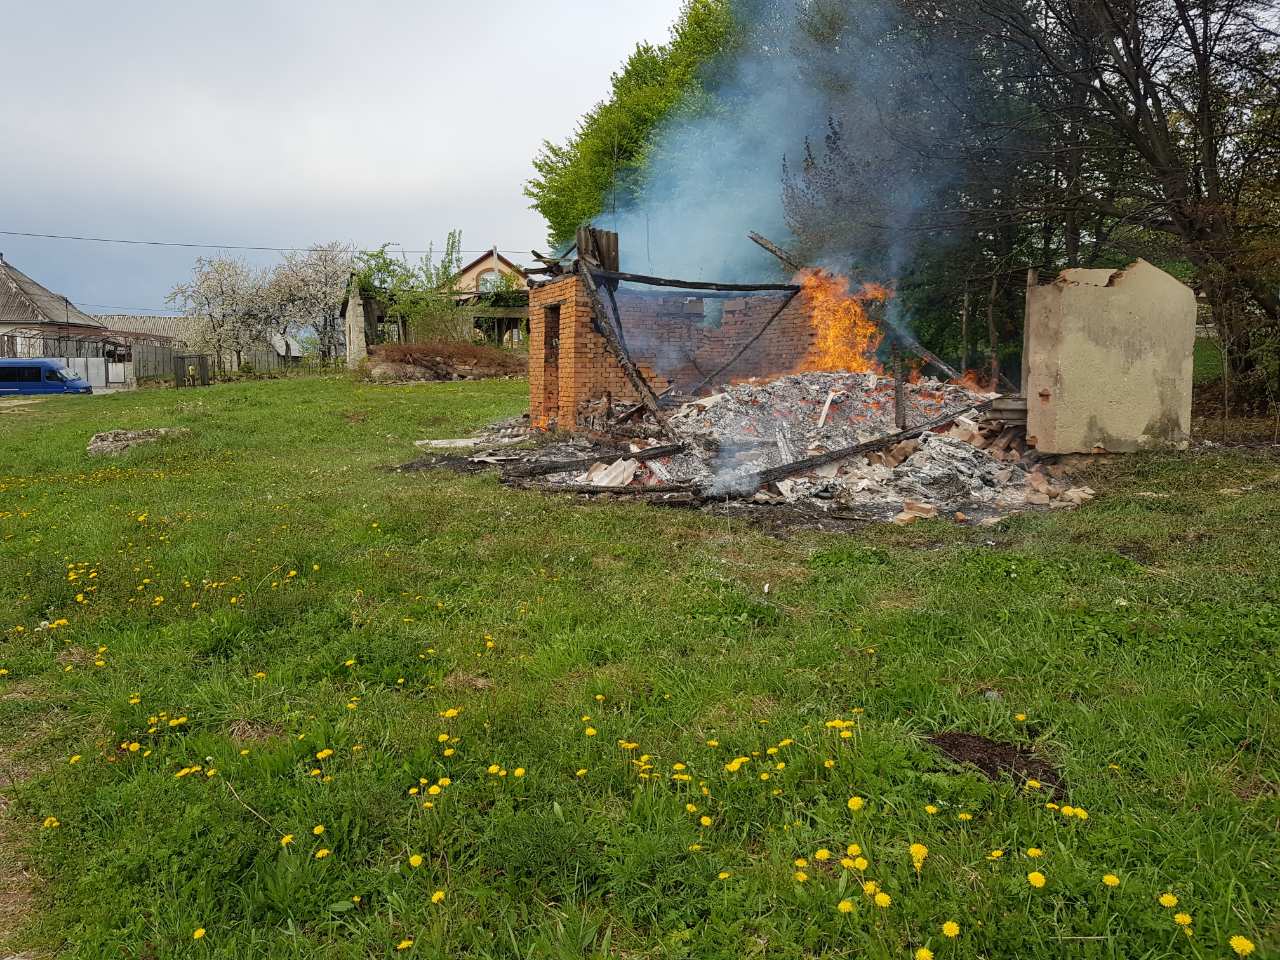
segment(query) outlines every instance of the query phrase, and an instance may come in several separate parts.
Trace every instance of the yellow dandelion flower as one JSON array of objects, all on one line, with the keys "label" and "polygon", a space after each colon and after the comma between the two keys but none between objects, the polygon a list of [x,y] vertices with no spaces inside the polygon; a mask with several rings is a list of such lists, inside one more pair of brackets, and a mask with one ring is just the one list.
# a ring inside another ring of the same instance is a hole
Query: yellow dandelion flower
[{"label": "yellow dandelion flower", "polygon": [[909,852],[914,868],[918,874],[921,870],[923,864],[929,853],[927,846],[919,843],[914,843],[910,845]]},{"label": "yellow dandelion flower", "polygon": [[445,898],[445,891],[441,890],[436,890],[431,897],[431,902],[434,904],[439,904],[443,902]]},{"label": "yellow dandelion flower", "polygon": [[856,812],[861,810],[865,805],[865,799],[859,796],[852,796],[847,802],[847,806],[850,811]]},{"label": "yellow dandelion flower", "polygon": [[1004,855],[1004,851],[1001,849],[995,849],[990,852],[988,856],[988,860],[996,860],[1001,859]]},{"label": "yellow dandelion flower", "polygon": [[334,754],[334,749],[326,748],[316,752],[316,759],[321,760],[327,759]]},{"label": "yellow dandelion flower", "polygon": [[584,735],[588,737],[593,737],[597,735],[597,730],[593,727],[587,726],[584,731]]},{"label": "yellow dandelion flower", "polygon": [[793,865],[798,868],[803,868],[808,866],[808,859],[801,857],[797,858],[793,861]]},{"label": "yellow dandelion flower", "polygon": [[960,926],[954,921],[947,921],[942,924],[941,931],[944,936],[948,938],[956,938],[960,932]]},{"label": "yellow dandelion flower", "polygon": [[1177,897],[1169,891],[1159,896],[1158,901],[1160,905],[1169,908],[1176,907],[1179,901]]},{"label": "yellow dandelion flower", "polygon": [[846,851],[847,855],[851,857],[859,856],[862,852],[860,845],[856,843],[852,843],[847,846]]},{"label": "yellow dandelion flower", "polygon": [[839,861],[841,867],[847,870],[854,868],[855,861],[851,858],[845,857]]},{"label": "yellow dandelion flower", "polygon": [[1046,878],[1044,874],[1038,871],[1034,871],[1027,874],[1027,882],[1033,887],[1038,889],[1044,887],[1046,883]]},{"label": "yellow dandelion flower", "polygon": [[1031,847],[1026,850],[1026,855],[1031,858],[1038,858],[1043,856],[1043,849],[1036,847]]},{"label": "yellow dandelion flower", "polygon": [[712,825],[713,821],[711,817],[704,815],[699,820],[702,827],[709,827]]},{"label": "yellow dandelion flower", "polygon": [[914,953],[915,960],[933,960],[934,956],[933,952],[927,947],[920,947]]},{"label": "yellow dandelion flower", "polygon": [[1183,912],[1179,912],[1174,915],[1173,919],[1176,924],[1182,927],[1189,927],[1193,921],[1190,914]]},{"label": "yellow dandelion flower", "polygon": [[814,858],[819,861],[828,861],[831,857],[831,851],[825,848],[821,848],[814,853]]},{"label": "yellow dandelion flower", "polygon": [[731,872],[727,871],[720,871],[717,876],[718,880],[723,880],[727,879],[731,876]]},{"label": "yellow dandelion flower", "polygon": [[804,883],[809,879],[807,874],[801,870],[797,870],[793,875],[793,879],[798,883]]},{"label": "yellow dandelion flower", "polygon": [[1241,935],[1233,935],[1228,941],[1231,948],[1237,955],[1242,957],[1247,956],[1253,953],[1255,949],[1254,943],[1246,937]]},{"label": "yellow dandelion flower", "polygon": [[1120,886],[1120,878],[1114,874],[1109,873],[1102,876],[1102,883],[1107,886],[1112,888]]},{"label": "yellow dandelion flower", "polygon": [[423,864],[424,860],[423,856],[420,854],[414,854],[409,857],[408,862],[411,868],[417,869]]},{"label": "yellow dandelion flower", "polygon": [[281,847],[286,847],[294,842],[294,834],[286,834],[281,837],[279,842]]},{"label": "yellow dandelion flower", "polygon": [[410,938],[405,938],[396,945],[396,951],[404,951],[410,949],[414,944],[414,940]]},{"label": "yellow dandelion flower", "polygon": [[312,831],[313,835],[318,836],[322,835],[325,831],[326,827],[322,824],[318,824],[313,827]]},{"label": "yellow dandelion flower", "polygon": [[199,940],[204,938],[206,934],[205,928],[201,927],[193,931],[193,940]]},{"label": "yellow dandelion flower", "polygon": [[848,899],[842,899],[837,905],[837,910],[842,913],[851,913],[854,909],[854,905],[852,901]]},{"label": "yellow dandelion flower", "polygon": [[865,857],[858,857],[853,860],[854,869],[860,872],[866,870],[869,864]]},{"label": "yellow dandelion flower", "polygon": [[879,884],[875,881],[869,880],[862,883],[862,890],[865,896],[872,897],[879,891]]},{"label": "yellow dandelion flower", "polygon": [[892,902],[892,899],[890,895],[882,891],[876,893],[873,899],[876,906],[882,908],[886,908],[890,906]]},{"label": "yellow dandelion flower", "polygon": [[924,807],[925,812],[929,815],[935,815],[939,812],[939,808],[935,805],[929,804]]},{"label": "yellow dandelion flower", "polygon": [[314,853],[314,858],[318,860],[326,858],[331,854],[331,850],[327,848],[321,848]]}]

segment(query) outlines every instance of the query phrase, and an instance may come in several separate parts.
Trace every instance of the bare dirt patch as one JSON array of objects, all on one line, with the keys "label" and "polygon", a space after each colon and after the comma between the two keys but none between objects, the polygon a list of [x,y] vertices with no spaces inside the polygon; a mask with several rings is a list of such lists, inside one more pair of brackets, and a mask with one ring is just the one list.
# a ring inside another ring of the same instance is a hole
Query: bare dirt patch
[{"label": "bare dirt patch", "polygon": [[228,728],[228,735],[238,742],[262,742],[282,737],[284,733],[283,728],[277,725],[257,723],[253,721],[240,719],[233,721]]},{"label": "bare dirt patch", "polygon": [[444,677],[443,686],[448,690],[468,690],[481,691],[491,689],[494,685],[494,681],[488,677],[479,674],[469,673],[465,671],[456,671]]},{"label": "bare dirt patch", "polygon": [[990,779],[996,781],[1008,777],[1021,784],[1030,779],[1037,780],[1056,797],[1065,796],[1065,785],[1059,772],[1050,764],[1037,756],[1027,747],[992,740],[983,736],[955,731],[938,733],[928,738],[929,743],[955,762],[974,766]]}]

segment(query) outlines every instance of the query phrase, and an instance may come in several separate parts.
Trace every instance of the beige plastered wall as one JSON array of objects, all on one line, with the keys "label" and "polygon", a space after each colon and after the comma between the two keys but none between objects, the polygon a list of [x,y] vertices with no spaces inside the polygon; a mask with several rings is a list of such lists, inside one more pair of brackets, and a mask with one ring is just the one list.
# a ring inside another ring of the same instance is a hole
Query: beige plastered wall
[{"label": "beige plastered wall", "polygon": [[1146,449],[1184,449],[1190,441],[1192,373],[1196,304],[1192,289],[1142,259],[1119,271],[1075,269],[1063,271],[1052,284],[1028,287],[1024,350],[1023,381],[1028,410],[1027,439],[1045,453],[1100,452],[1129,452]]}]

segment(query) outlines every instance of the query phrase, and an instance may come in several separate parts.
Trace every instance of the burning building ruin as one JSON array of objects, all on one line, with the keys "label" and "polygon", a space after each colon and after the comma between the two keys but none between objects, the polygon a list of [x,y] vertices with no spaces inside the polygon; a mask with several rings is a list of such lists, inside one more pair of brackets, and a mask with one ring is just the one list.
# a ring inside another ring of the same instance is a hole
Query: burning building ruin
[{"label": "burning building ruin", "polygon": [[[1058,453],[1117,451],[1184,444],[1190,392],[1190,335],[1195,313],[1189,290],[1146,263],[1118,272],[1068,271],[1044,288],[1029,277],[1025,381],[1038,391],[1029,405],[1018,393],[987,392],[972,375],[963,377],[884,318],[891,290],[874,284],[855,289],[839,275],[802,267],[762,238],[755,238],[796,271],[792,283],[714,283],[634,275],[618,271],[617,235],[583,228],[575,261],[546,259],[530,292],[530,424],[550,438],[533,455],[485,453],[471,459],[500,467],[509,482],[583,493],[609,492],[701,503],[716,498],[767,504],[802,502],[819,511],[857,511],[860,518],[893,516],[901,522],[945,512],[993,517],[1027,506],[1070,507],[1092,498],[1093,490],[1071,484]],[[918,357],[923,369],[907,370],[904,356]],[[922,375],[930,367],[947,379]]]}]

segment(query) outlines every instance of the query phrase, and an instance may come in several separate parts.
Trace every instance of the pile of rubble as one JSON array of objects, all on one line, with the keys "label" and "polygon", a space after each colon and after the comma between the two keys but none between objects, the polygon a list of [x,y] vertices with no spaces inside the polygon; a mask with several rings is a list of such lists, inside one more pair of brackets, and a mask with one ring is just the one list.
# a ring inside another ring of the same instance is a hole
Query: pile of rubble
[{"label": "pile of rubble", "polygon": [[[467,461],[498,468],[509,483],[577,493],[611,493],[694,504],[730,500],[757,505],[797,505],[806,509],[904,523],[945,513],[960,519],[990,520],[1029,507],[1072,507],[1093,497],[1090,488],[1068,484],[1066,465],[1028,448],[1023,425],[983,416],[994,396],[929,379],[899,385],[875,374],[808,373],[738,384],[679,406],[667,414],[665,433],[597,434],[552,438],[534,449],[515,449],[523,433],[510,425],[475,440],[429,442],[432,447],[476,447]],[[895,391],[900,389],[908,430],[898,430]]]},{"label": "pile of rubble", "polygon": [[93,434],[85,450],[90,456],[113,455],[120,454],[135,446],[156,442],[168,436],[181,436],[190,432],[187,428],[150,428],[134,431],[119,429]]}]

